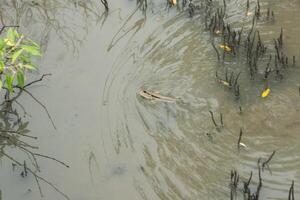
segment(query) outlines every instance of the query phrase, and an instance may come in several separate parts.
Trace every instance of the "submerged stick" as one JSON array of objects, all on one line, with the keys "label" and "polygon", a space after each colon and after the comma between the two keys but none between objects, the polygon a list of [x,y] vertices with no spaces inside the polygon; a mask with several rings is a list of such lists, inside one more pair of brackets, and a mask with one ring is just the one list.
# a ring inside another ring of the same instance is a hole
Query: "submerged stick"
[{"label": "submerged stick", "polygon": [[[65,199],[70,200],[70,198],[63,192],[57,187],[50,182],[44,178],[40,176],[30,168],[28,167],[26,167],[26,170],[32,174],[35,178],[38,186],[41,197],[43,197],[43,195],[40,185],[39,180],[40,180],[52,187],[53,189],[62,195]],[[20,166],[23,166],[20,162],[14,159],[14,158],[7,154],[2,151],[1,150],[2,155],[4,155],[5,156],[16,164]]]},{"label": "submerged stick", "polygon": [[223,120],[223,116],[221,112],[220,114],[220,118],[221,126],[224,127]]},{"label": "submerged stick", "polygon": [[294,181],[293,179],[292,184],[290,188],[289,193],[288,200],[294,200]]},{"label": "submerged stick", "polygon": [[210,111],[209,112],[211,116],[211,120],[212,118],[213,124],[216,126],[214,127],[218,127],[218,125],[217,125],[215,120],[214,117],[213,113],[214,112]]},{"label": "submerged stick", "polygon": [[215,46],[214,42],[212,40],[212,45],[217,54],[218,60],[219,61],[220,60],[220,56],[218,51],[216,47]]},{"label": "submerged stick", "polygon": [[240,149],[240,144],[243,132],[241,127],[240,129],[240,132],[237,145],[238,149]]},{"label": "submerged stick", "polygon": [[240,75],[242,73],[240,72],[239,72],[235,79],[234,84],[234,86],[236,86]]},{"label": "submerged stick", "polygon": [[276,152],[275,149],[266,161],[262,163],[262,169],[264,169],[265,165],[267,165],[271,160]]},{"label": "submerged stick", "polygon": [[21,90],[28,94],[33,100],[34,100],[43,108],[47,115],[54,129],[56,129],[56,127],[52,118],[46,106],[42,103],[32,94],[27,90],[25,88],[21,88]]},{"label": "submerged stick", "polygon": [[107,13],[109,9],[107,0],[101,0],[101,2],[104,6]]},{"label": "submerged stick", "polygon": [[259,195],[262,185],[262,183],[261,170],[260,163],[261,159],[259,157],[258,161],[257,165],[258,163],[258,168],[259,180],[259,184],[258,184],[255,196],[255,199],[258,200],[259,199]]},{"label": "submerged stick", "polygon": [[293,56],[293,66],[295,66],[296,60],[295,61],[295,56]]},{"label": "submerged stick", "polygon": [[247,0],[247,2],[246,7],[247,5],[246,12],[246,16],[249,10],[250,6],[249,0]]},{"label": "submerged stick", "polygon": [[59,163],[68,168],[70,167],[70,166],[63,162],[55,158],[48,156],[36,153],[32,153],[36,156],[47,158],[55,161]]}]

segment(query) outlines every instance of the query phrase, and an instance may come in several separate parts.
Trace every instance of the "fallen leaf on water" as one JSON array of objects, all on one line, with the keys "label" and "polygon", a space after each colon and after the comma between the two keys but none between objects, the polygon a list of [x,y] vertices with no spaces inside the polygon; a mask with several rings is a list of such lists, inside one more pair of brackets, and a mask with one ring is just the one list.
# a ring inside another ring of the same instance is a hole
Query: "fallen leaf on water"
[{"label": "fallen leaf on water", "polygon": [[243,143],[240,142],[239,145],[245,148],[247,148],[247,146]]},{"label": "fallen leaf on water", "polygon": [[177,4],[177,0],[170,0],[170,2],[172,5],[176,5]]},{"label": "fallen leaf on water", "polygon": [[270,92],[270,88],[267,88],[262,92],[261,97],[264,98],[268,96]]},{"label": "fallen leaf on water", "polygon": [[228,45],[224,44],[220,44],[219,46],[220,48],[225,50],[227,52],[231,52],[232,50]]},{"label": "fallen leaf on water", "polygon": [[224,85],[229,87],[230,86],[229,82],[225,81],[221,79],[219,79],[218,82]]},{"label": "fallen leaf on water", "polygon": [[246,14],[246,16],[252,16],[253,14],[253,12],[248,11]]}]

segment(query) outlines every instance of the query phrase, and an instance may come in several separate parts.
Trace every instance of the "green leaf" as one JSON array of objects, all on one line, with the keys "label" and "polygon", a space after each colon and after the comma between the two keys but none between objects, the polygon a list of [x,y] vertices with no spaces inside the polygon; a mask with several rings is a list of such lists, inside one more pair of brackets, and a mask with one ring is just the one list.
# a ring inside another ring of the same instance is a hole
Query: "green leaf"
[{"label": "green leaf", "polygon": [[0,42],[0,50],[1,50],[5,47],[5,43],[3,39],[1,37]]},{"label": "green leaf", "polygon": [[25,81],[24,72],[22,71],[18,71],[17,74],[17,78],[18,86],[22,88],[24,87]]},{"label": "green leaf", "polygon": [[34,46],[27,46],[23,45],[22,48],[23,49],[27,52],[31,54],[32,55],[37,56],[41,56],[41,54],[39,48]]},{"label": "green leaf", "polygon": [[12,56],[12,64],[14,64],[17,59],[21,54],[23,51],[23,49],[19,49],[19,50],[15,52]]},{"label": "green leaf", "polygon": [[2,89],[3,83],[0,79],[0,89]]},{"label": "green leaf", "polygon": [[12,92],[13,94],[13,84],[14,76],[9,74],[6,74],[5,76],[6,82],[6,86],[11,94]]},{"label": "green leaf", "polygon": [[31,61],[30,57],[27,55],[22,54],[22,56],[21,54],[19,58],[20,62],[22,62],[24,64],[30,63]]},{"label": "green leaf", "polygon": [[35,70],[36,69],[34,65],[30,64],[26,64],[22,66],[25,67],[27,69],[31,70]]},{"label": "green leaf", "polygon": [[10,42],[15,43],[15,36],[14,32],[12,28],[9,28],[7,32],[7,38]]},{"label": "green leaf", "polygon": [[13,30],[13,33],[16,38],[20,38],[20,34],[15,30]]},{"label": "green leaf", "polygon": [[2,73],[4,69],[5,65],[3,60],[0,59],[0,73]]},{"label": "green leaf", "polygon": [[39,48],[39,45],[35,42],[33,40],[27,39],[26,41],[31,45],[36,47]]}]

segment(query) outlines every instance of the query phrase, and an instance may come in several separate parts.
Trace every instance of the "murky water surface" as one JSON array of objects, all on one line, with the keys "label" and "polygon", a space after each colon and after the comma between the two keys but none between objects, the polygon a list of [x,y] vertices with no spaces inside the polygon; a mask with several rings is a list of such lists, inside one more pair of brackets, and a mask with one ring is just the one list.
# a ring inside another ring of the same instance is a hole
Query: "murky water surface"
[{"label": "murky water surface", "polygon": [[[300,98],[299,94],[300,76],[300,2],[296,0],[261,0],[261,9],[265,11],[269,7],[275,12],[275,21],[256,24],[263,40],[267,46],[273,45],[273,39],[279,36],[281,26],[284,31],[284,50],[289,57],[296,56],[296,66],[285,69],[282,81],[270,76],[269,86],[272,93],[263,100],[260,95],[263,88],[263,68],[254,79],[250,81],[248,68],[241,59],[226,57],[225,62],[219,62],[211,43],[213,37],[205,28],[203,14],[197,14],[191,19],[187,13],[174,8],[167,9],[164,0],[149,1],[146,14],[138,8],[135,1],[110,1],[110,12],[106,16],[100,1],[53,0],[23,1],[1,0],[0,11],[2,24],[21,24],[20,30],[41,43],[44,51],[39,70],[33,77],[45,73],[53,73],[46,80],[29,89],[48,108],[57,129],[53,128],[44,110],[25,94],[19,99],[26,111],[16,105],[23,121],[28,123],[29,134],[39,136],[37,141],[27,140],[31,144],[39,146],[38,152],[54,157],[69,164],[71,168],[65,168],[49,159],[37,158],[41,168],[41,175],[74,200],[87,199],[131,200],[150,199],[230,199],[230,171],[234,169],[241,175],[237,199],[242,199],[242,181],[247,181],[252,170],[253,177],[250,187],[254,192],[258,182],[257,158],[267,159],[274,149],[276,154],[262,174],[263,184],[260,199],[287,199],[291,182],[295,179],[295,196],[300,196],[300,134]],[[18,170],[12,171],[11,161],[4,157],[1,161],[0,184],[3,199],[41,199],[34,177],[20,178]],[[252,17],[245,16],[246,3],[242,0],[227,0],[226,21],[236,28],[250,29]],[[240,72],[240,98],[236,99],[230,90],[217,83],[215,79],[216,69],[221,76],[226,68],[236,73]],[[175,102],[148,101],[137,94],[142,89],[158,92],[163,95],[178,98]],[[65,198],[45,183],[41,183],[44,199],[63,199]],[[224,128],[216,129],[208,112],[212,110],[219,125],[219,113],[223,114]],[[10,146],[4,150],[22,161],[28,156]],[[242,141],[248,148],[238,151],[237,144],[240,128],[244,129]],[[256,1],[250,1],[250,10],[254,11]],[[215,2],[215,6],[222,6],[222,2]],[[239,106],[244,111],[239,113]]]}]

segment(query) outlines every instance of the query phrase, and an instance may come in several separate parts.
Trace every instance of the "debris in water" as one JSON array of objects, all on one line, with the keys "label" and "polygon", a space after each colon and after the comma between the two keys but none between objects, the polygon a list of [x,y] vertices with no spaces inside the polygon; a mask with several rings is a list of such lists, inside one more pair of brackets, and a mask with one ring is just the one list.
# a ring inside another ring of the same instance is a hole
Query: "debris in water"
[{"label": "debris in water", "polygon": [[267,88],[262,92],[261,97],[264,98],[268,96],[270,92],[270,88]]},{"label": "debris in water", "polygon": [[240,141],[239,146],[241,146],[245,148],[247,148],[247,146],[243,143],[241,142]]},{"label": "debris in water", "polygon": [[253,12],[249,11],[246,13],[246,16],[252,16],[253,14]]},{"label": "debris in water", "polygon": [[247,148],[247,146],[243,143],[241,141],[243,133],[242,128],[240,130],[239,138],[238,139],[238,143],[237,145],[238,147],[239,150],[240,148],[241,147]]},{"label": "debris in water", "polygon": [[221,84],[223,84],[225,86],[230,87],[230,83],[224,80],[220,79],[216,80]]},{"label": "debris in water", "polygon": [[223,33],[219,30],[216,30],[215,33],[216,34],[220,34]]},{"label": "debris in water", "polygon": [[219,47],[225,51],[227,52],[231,52],[232,50],[233,49],[226,44],[220,44]]}]

